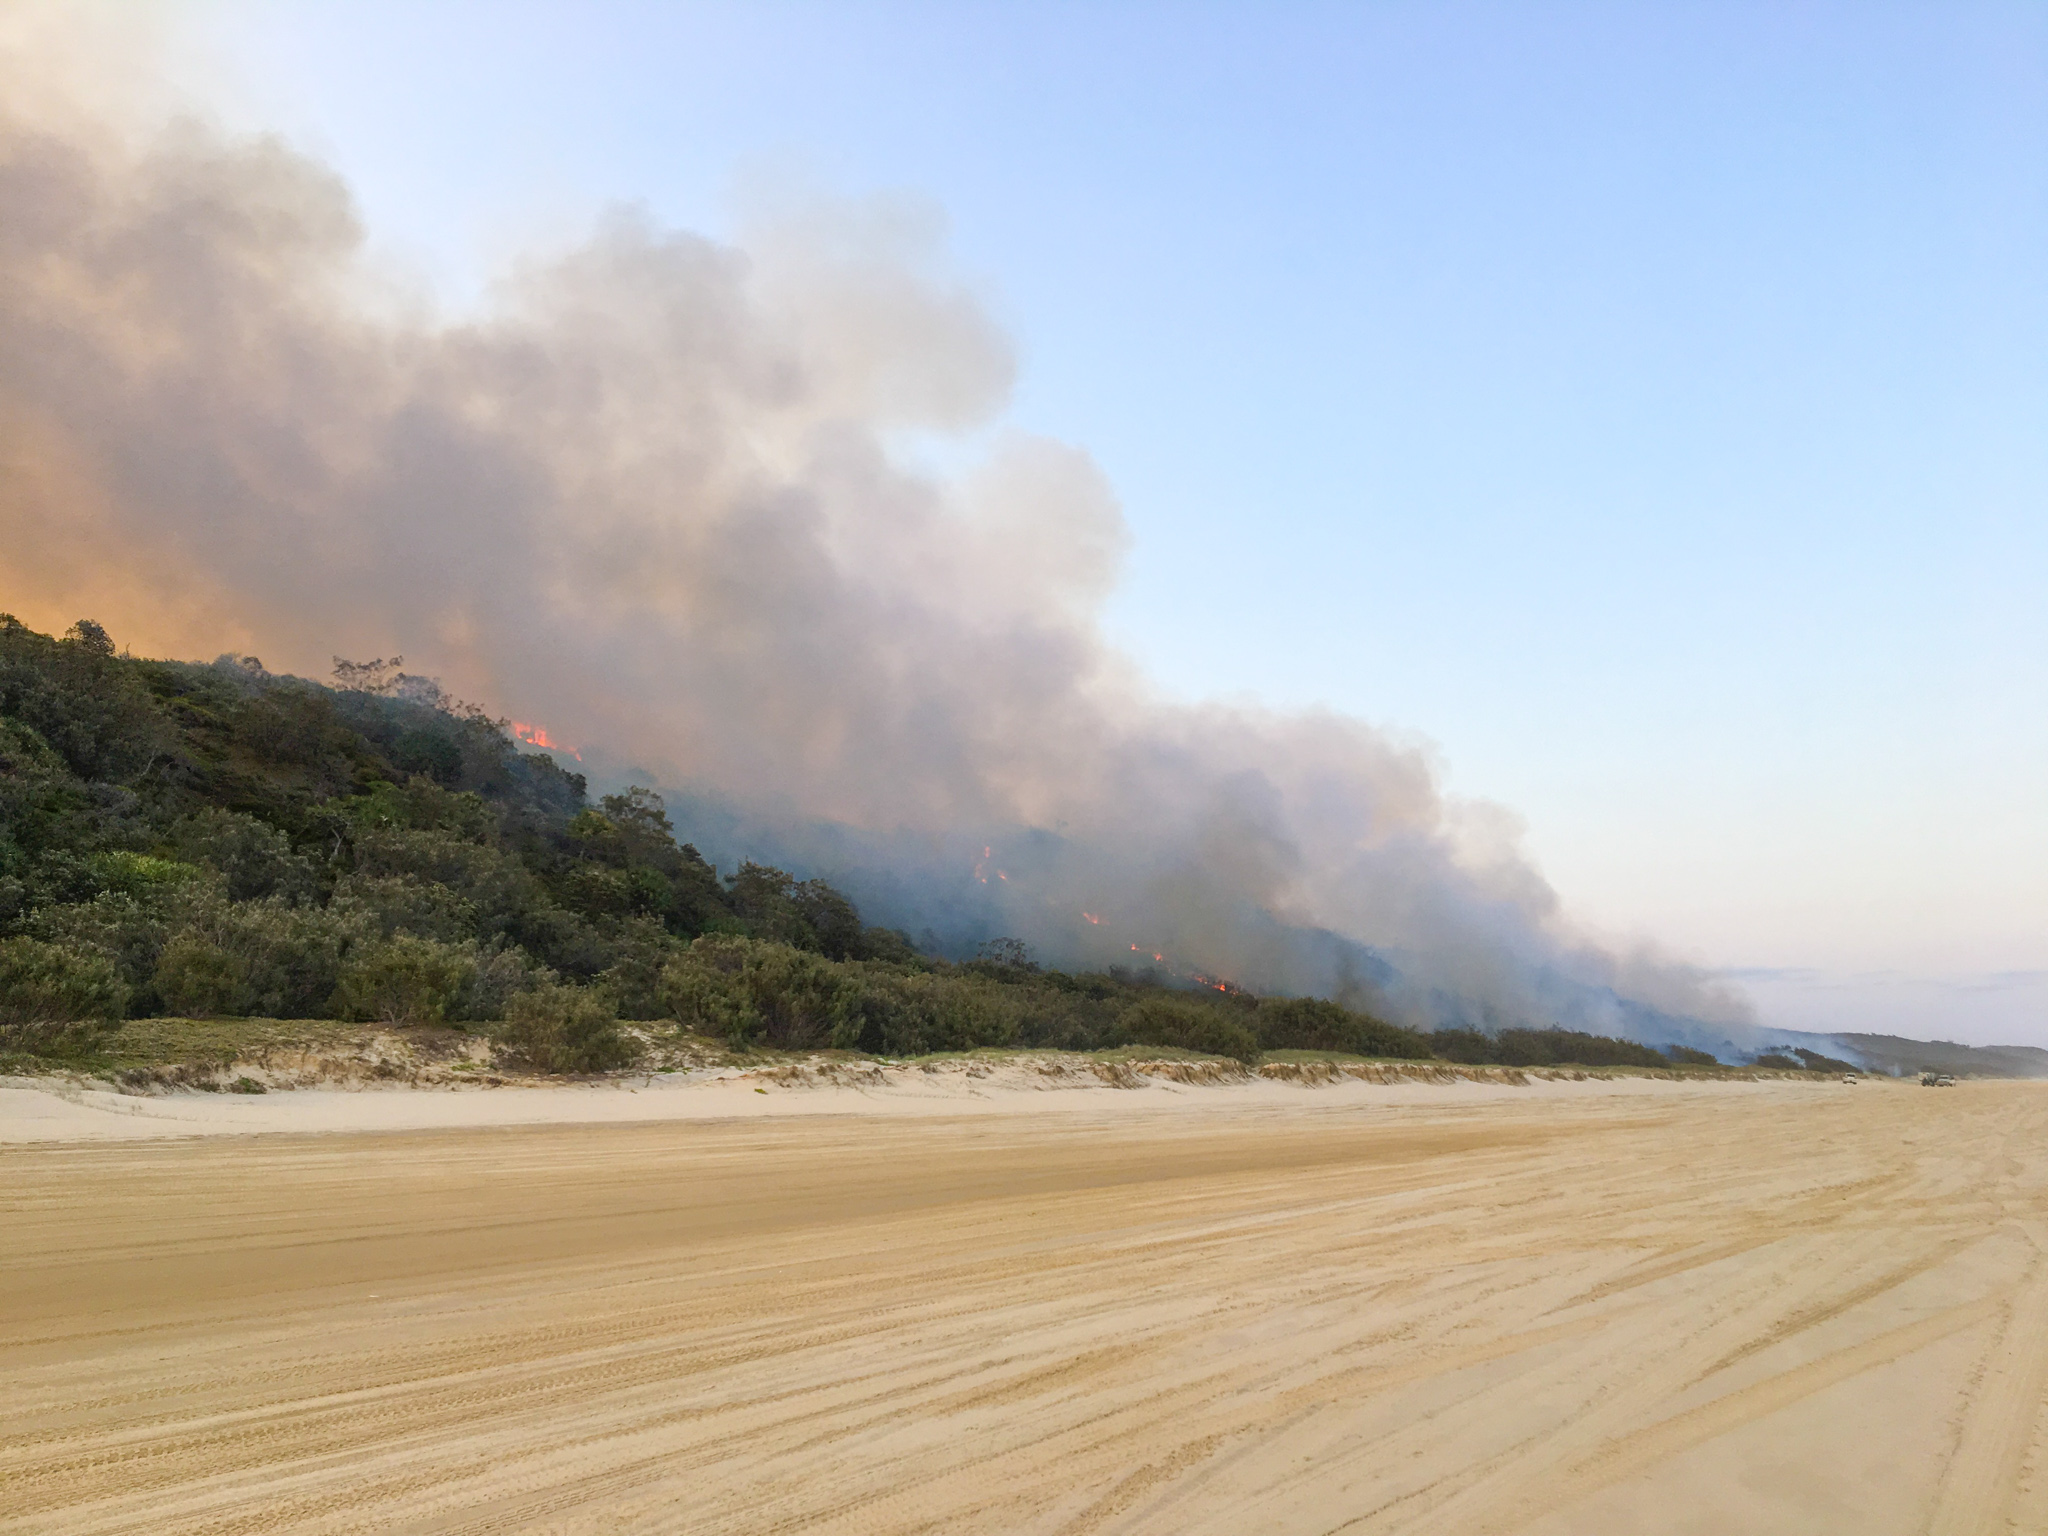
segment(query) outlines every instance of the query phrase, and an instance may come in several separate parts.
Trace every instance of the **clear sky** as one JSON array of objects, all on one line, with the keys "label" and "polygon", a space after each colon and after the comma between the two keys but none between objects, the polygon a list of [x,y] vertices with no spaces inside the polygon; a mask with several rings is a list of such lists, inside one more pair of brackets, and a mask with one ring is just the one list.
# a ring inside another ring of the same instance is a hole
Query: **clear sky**
[{"label": "clear sky", "polygon": [[351,180],[377,243],[459,305],[532,242],[565,241],[615,199],[718,236],[767,188],[909,194],[944,212],[953,258],[1015,337],[1023,364],[1011,421],[1089,448],[1116,484],[1136,541],[1112,617],[1118,638],[1172,694],[1327,704],[1437,743],[1453,789],[1502,801],[1527,819],[1529,849],[1575,912],[1611,935],[1648,934],[1694,960],[1739,971],[1783,1023],[2048,1042],[2048,9],[2036,4],[1344,5],[262,4],[239,0],[176,11],[190,74],[233,122],[279,127]]}]

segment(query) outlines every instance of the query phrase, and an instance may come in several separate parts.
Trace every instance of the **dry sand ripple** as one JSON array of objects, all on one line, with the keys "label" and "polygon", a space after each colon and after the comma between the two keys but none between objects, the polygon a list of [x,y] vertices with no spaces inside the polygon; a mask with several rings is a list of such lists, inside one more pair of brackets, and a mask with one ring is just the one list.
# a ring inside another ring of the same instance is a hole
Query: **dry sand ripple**
[{"label": "dry sand ripple", "polygon": [[1,1150],[0,1532],[921,1532],[1166,1533],[2048,1531],[2048,1088],[1710,1084],[1648,1095],[1555,1093],[1374,1103],[1186,1096],[1173,1113],[850,1115],[17,1146]]}]

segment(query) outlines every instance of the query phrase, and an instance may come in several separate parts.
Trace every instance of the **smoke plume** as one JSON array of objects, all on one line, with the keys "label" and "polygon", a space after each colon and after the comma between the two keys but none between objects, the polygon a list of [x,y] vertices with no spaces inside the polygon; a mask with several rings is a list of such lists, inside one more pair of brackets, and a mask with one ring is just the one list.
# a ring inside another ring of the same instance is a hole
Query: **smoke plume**
[{"label": "smoke plume", "polygon": [[1005,339],[969,294],[945,280],[929,220],[889,203],[821,207],[726,246],[618,210],[577,247],[512,272],[484,314],[454,323],[418,313],[381,284],[347,188],[323,166],[273,139],[236,138],[193,122],[139,137],[89,117],[42,110],[0,122],[0,604],[45,628],[92,615],[138,651],[199,657],[254,650],[272,669],[324,676],[332,655],[404,655],[459,694],[651,772],[702,820],[706,845],[774,853],[851,882],[874,916],[965,943],[975,932],[1015,934],[1070,963],[1156,963],[1267,989],[1346,993],[1413,1020],[1536,1021],[1625,1029],[1646,1009],[1732,1022],[1739,1009],[1678,967],[1613,955],[1576,938],[1500,812],[1446,800],[1425,753],[1338,714],[1165,704],[1105,641],[1098,620],[1127,540],[1114,496],[1086,452],[1013,433],[964,477],[915,473],[891,447],[913,433],[957,433],[999,420],[1014,367]]}]

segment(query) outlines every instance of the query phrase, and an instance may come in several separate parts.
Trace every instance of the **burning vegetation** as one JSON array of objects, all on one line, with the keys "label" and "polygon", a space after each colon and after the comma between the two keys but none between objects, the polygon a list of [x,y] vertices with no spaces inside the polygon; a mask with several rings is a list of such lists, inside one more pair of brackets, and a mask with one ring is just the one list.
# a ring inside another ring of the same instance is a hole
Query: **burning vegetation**
[{"label": "burning vegetation", "polygon": [[582,756],[577,750],[551,737],[547,730],[540,726],[514,720],[507,723],[509,732],[517,741],[535,748],[552,753],[558,752],[580,762]]},{"label": "burning vegetation", "polygon": [[994,939],[962,964],[920,952],[903,933],[867,924],[838,889],[751,862],[721,874],[674,830],[660,796],[640,787],[590,801],[585,778],[536,751],[546,733],[495,720],[386,662],[337,663],[334,687],[270,673],[250,657],[195,664],[131,659],[91,621],[53,639],[0,614],[0,1050],[38,1059],[90,1061],[99,1033],[125,1015],[367,1019],[398,1025],[453,1024],[489,1032],[547,1071],[593,1071],[626,1065],[635,1049],[619,1020],[668,1020],[736,1047],[827,1048],[900,1056],[997,1045],[1089,1050],[1151,1044],[1251,1061],[1273,1049],[1492,1062],[1669,1065],[1671,1058],[1632,1043],[1558,1031],[1418,1033],[1325,1000],[1258,997],[1216,977],[1175,977],[1152,966],[1077,974],[1041,966],[1020,940]]}]

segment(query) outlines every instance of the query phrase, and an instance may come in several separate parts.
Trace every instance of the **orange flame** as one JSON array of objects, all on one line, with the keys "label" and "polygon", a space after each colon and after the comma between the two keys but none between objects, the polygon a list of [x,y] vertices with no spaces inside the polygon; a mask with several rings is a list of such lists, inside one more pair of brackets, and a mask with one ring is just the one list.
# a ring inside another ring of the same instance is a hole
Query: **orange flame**
[{"label": "orange flame", "polygon": [[1093,925],[1099,925],[1102,920],[1099,916],[1084,911],[1081,915],[1083,916],[1084,920]]},{"label": "orange flame", "polygon": [[550,737],[544,728],[524,722],[512,721],[509,728],[516,739],[531,746],[549,751],[564,753],[581,762],[580,753],[575,749]]}]

